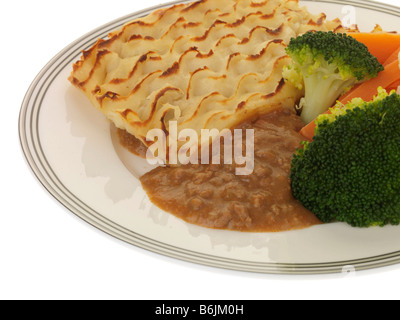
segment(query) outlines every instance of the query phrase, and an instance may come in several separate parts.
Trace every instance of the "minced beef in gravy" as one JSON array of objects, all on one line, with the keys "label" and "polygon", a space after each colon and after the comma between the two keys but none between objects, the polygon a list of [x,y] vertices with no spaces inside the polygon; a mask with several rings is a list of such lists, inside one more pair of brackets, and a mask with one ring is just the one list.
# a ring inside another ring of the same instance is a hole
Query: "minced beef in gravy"
[{"label": "minced beef in gravy", "polygon": [[235,174],[236,165],[189,165],[177,167],[160,167],[144,175],[141,179],[142,185],[154,204],[189,223],[210,228],[231,230],[247,232],[276,232],[308,228],[321,223],[316,216],[303,207],[292,195],[290,183],[290,172],[292,157],[304,138],[298,132],[304,124],[299,117],[289,111],[283,110],[278,110],[254,120],[243,123],[237,129],[254,129],[255,137],[255,170],[250,176],[239,176]]}]

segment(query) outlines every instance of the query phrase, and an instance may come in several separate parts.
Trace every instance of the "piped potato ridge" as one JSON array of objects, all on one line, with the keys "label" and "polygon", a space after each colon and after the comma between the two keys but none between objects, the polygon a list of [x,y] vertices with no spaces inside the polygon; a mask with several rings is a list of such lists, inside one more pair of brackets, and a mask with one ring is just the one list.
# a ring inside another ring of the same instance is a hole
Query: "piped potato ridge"
[{"label": "piped potato ridge", "polygon": [[97,42],[93,47],[82,53],[81,59],[75,63],[69,80],[89,98],[92,104],[100,110],[119,128],[125,130],[148,146],[146,139],[147,131],[161,128],[168,136],[168,121],[177,121],[179,130],[192,129],[200,133],[201,129],[219,129],[232,128],[255,115],[268,113],[279,108],[292,108],[302,93],[289,83],[285,83],[282,78],[282,69],[290,62],[285,49],[291,38],[311,30],[332,31],[343,31],[340,20],[327,21],[325,14],[315,15],[310,13],[295,0],[275,0],[261,1],[239,0],[204,0],[196,2],[178,5],[156,11],[147,16],[128,23]]}]

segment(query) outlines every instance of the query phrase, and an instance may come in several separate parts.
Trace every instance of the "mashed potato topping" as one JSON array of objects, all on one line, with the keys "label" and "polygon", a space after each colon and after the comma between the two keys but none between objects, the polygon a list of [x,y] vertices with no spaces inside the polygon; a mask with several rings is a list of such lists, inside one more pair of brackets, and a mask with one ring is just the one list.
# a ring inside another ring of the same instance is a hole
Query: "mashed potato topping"
[{"label": "mashed potato topping", "polygon": [[311,30],[343,30],[339,20],[327,21],[324,14],[314,15],[310,13],[295,0],[204,0],[196,2],[180,4],[153,12],[148,16],[131,22],[109,34],[108,38],[99,40],[92,48],[84,52],[80,60],[74,64],[70,82],[83,91],[92,103],[96,107],[119,128],[127,131],[148,146],[146,136],[150,129],[161,129],[168,135],[169,121],[177,121],[179,130],[190,128],[200,133],[201,129],[220,129],[231,128],[256,114],[265,114],[282,107],[292,107],[303,93],[282,80],[282,68],[290,62],[285,49],[291,38]]}]

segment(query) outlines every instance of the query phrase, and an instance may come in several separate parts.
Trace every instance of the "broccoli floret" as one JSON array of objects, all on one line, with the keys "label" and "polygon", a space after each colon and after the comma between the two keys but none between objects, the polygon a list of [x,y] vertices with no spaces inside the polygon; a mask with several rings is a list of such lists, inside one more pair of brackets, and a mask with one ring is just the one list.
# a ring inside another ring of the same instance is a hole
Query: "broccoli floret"
[{"label": "broccoli floret", "polygon": [[357,98],[345,106],[339,104],[331,110],[332,113],[319,116],[316,121],[317,125],[313,141],[304,142],[294,155],[291,172],[291,183],[293,194],[302,204],[316,215],[324,223],[337,221],[347,223],[354,227],[366,227],[392,225],[400,225],[400,96],[393,91],[389,94],[380,88],[379,93],[373,101],[365,102],[361,99]]},{"label": "broccoli floret", "polygon": [[304,122],[308,123],[314,120],[319,115],[325,112],[334,105],[338,98],[357,84],[375,77],[381,72],[384,68],[375,57],[371,54],[366,46],[349,35],[340,33],[317,31],[319,32],[309,32],[296,38],[292,38],[286,50],[292,61],[290,65],[284,68],[283,75],[284,79],[292,83],[300,90],[304,90],[304,96],[301,100],[298,109]]}]

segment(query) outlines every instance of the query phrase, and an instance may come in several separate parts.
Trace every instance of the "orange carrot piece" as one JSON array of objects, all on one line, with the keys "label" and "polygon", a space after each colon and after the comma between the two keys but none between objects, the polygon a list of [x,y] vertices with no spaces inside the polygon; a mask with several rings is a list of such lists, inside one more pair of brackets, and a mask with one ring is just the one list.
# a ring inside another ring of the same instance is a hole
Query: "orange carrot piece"
[{"label": "orange carrot piece", "polygon": [[397,91],[400,86],[400,80],[397,81],[393,83],[389,86],[388,85],[387,91],[389,91],[389,92],[393,90],[396,90]]},{"label": "orange carrot piece", "polygon": [[393,62],[394,61],[398,60],[400,52],[400,47],[396,49],[389,57],[385,62],[383,65],[385,66]]},{"label": "orange carrot piece", "polygon": [[[380,72],[377,77],[358,85],[349,92],[340,98],[339,101],[344,105],[348,103],[354,98],[361,98],[365,101],[371,101],[377,93],[377,89],[380,87],[387,89],[392,85],[398,81],[400,81],[400,74],[399,59],[389,64],[385,67],[384,71]],[[315,121],[313,121],[305,126],[304,126],[300,132],[304,137],[311,140],[314,136],[315,128],[316,126]],[[327,113],[331,113],[328,110]]]},{"label": "orange carrot piece", "polygon": [[[312,121],[301,129],[300,134],[306,138],[308,140],[312,140],[315,134],[315,131],[316,125],[315,121]],[[329,114],[330,112],[331,111],[327,111],[326,114]]]},{"label": "orange carrot piece", "polygon": [[376,32],[378,33],[349,33],[349,35],[367,46],[371,54],[375,56],[381,64],[384,64],[386,61],[392,54],[395,51],[400,47],[400,34],[392,33]]},{"label": "orange carrot piece", "polygon": [[351,90],[348,94],[338,100],[342,103],[346,104],[350,102],[353,98],[361,98],[365,101],[369,101],[373,99],[377,92],[377,88],[381,87],[386,89],[392,84],[400,79],[400,73],[399,60],[396,60],[391,63],[387,65],[383,71],[379,73],[377,77],[365,82],[358,86],[353,90]]}]

